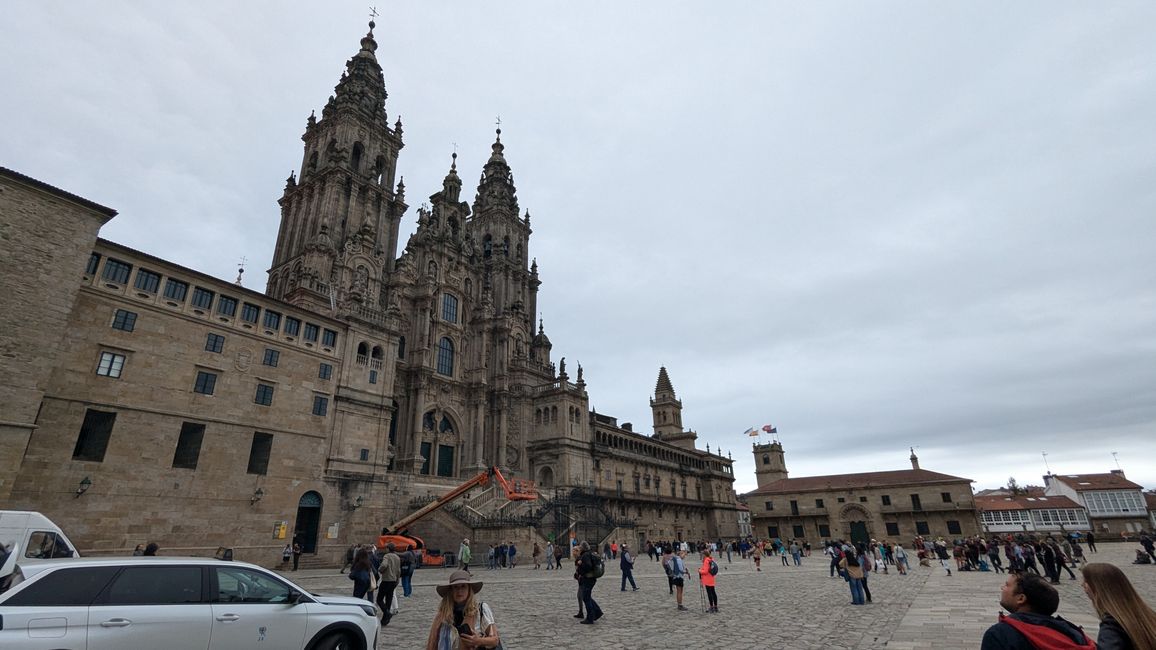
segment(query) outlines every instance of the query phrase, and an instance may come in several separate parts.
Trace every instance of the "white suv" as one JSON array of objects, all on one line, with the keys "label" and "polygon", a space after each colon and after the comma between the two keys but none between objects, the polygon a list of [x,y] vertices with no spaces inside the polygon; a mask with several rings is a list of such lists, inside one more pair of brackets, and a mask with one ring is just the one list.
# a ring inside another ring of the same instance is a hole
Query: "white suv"
[{"label": "white suv", "polygon": [[21,562],[13,586],[0,596],[0,648],[102,650],[142,649],[195,650],[250,648],[324,650],[373,650],[379,626],[373,604],[358,598],[311,594],[273,572],[254,565],[203,558],[136,557],[97,557]]}]

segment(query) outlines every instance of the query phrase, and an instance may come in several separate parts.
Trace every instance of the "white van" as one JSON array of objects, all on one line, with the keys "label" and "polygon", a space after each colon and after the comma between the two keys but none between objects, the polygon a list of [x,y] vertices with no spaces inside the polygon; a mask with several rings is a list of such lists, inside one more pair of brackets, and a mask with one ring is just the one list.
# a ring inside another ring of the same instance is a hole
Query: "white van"
[{"label": "white van", "polygon": [[14,571],[16,561],[22,558],[53,558],[78,557],[75,546],[60,528],[47,517],[38,512],[0,510],[0,584]]}]

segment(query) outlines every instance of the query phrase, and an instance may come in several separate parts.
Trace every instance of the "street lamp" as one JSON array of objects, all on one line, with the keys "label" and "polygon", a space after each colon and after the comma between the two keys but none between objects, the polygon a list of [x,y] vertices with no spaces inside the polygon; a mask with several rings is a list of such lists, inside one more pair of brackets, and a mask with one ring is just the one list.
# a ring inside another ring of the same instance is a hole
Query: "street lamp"
[{"label": "street lamp", "polygon": [[89,476],[85,476],[80,482],[75,492],[74,498],[78,498],[82,495],[89,490],[93,483]]}]

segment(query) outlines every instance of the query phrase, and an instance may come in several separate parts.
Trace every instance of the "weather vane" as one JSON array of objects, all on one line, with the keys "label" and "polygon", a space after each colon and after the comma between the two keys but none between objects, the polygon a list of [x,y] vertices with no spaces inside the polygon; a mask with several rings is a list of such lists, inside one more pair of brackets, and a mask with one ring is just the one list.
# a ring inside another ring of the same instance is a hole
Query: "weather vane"
[{"label": "weather vane", "polygon": [[372,20],[380,15],[379,14],[374,6],[370,6],[371,11],[370,16],[371,20]]}]

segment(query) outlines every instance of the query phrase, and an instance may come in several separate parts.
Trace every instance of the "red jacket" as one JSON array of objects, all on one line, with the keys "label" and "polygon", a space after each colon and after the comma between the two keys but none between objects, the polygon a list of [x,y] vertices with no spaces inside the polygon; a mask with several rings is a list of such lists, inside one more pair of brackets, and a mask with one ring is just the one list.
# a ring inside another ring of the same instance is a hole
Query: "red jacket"
[{"label": "red jacket", "polygon": [[704,558],[702,565],[698,571],[702,585],[712,587],[716,586],[715,576],[710,574],[710,563],[713,558]]}]

